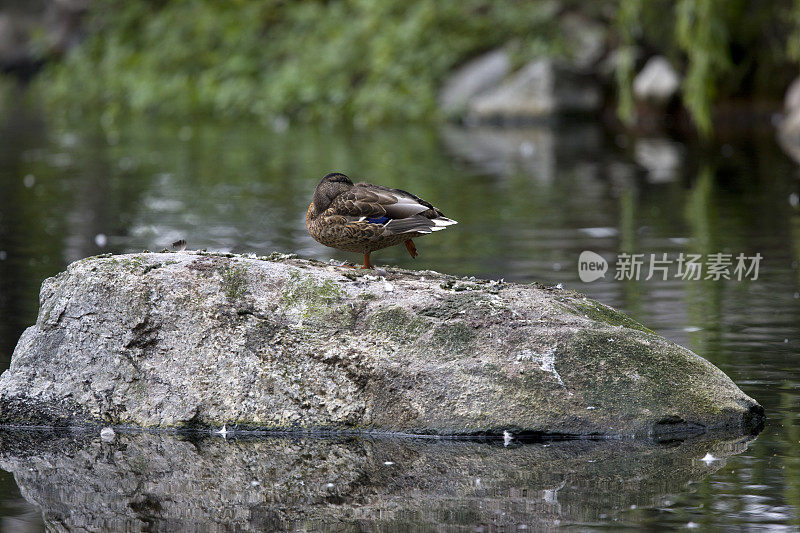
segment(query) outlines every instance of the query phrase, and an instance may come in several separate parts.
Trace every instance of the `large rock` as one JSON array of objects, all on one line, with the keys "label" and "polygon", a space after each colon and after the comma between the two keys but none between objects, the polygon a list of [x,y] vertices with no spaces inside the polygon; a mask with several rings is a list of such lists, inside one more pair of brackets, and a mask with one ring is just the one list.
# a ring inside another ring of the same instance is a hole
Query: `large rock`
[{"label": "large rock", "polygon": [[83,35],[80,24],[88,6],[88,0],[48,0],[35,2],[12,2],[8,5],[0,4],[0,71],[14,72],[24,78],[34,74],[46,57],[62,55],[79,42]]},{"label": "large rock", "polygon": [[447,115],[456,115],[464,112],[470,99],[494,87],[506,77],[510,70],[510,60],[507,52],[501,49],[497,49],[480,56],[467,63],[455,71],[444,84],[439,96],[439,106]]},{"label": "large rock", "polygon": [[0,11],[0,64],[4,69],[8,65],[15,64],[28,56],[27,36],[25,35],[25,31],[13,16]]},{"label": "large rock", "polygon": [[350,268],[283,257],[254,258],[182,252],[93,257],[71,264],[65,272],[42,283],[38,322],[23,333],[8,369],[0,378],[0,423],[31,425],[109,424],[161,428],[245,427],[270,430],[309,430],[316,429],[472,435],[512,433],[569,435],[640,436],[718,429],[739,432],[753,430],[760,422],[764,410],[710,362],[659,336],[623,314],[571,291],[445,276],[437,273],[387,269],[384,279]]},{"label": "large rock", "polygon": [[784,109],[788,114],[796,111],[800,111],[800,77],[793,79],[793,81],[789,86],[784,97]]},{"label": "large rock", "polygon": [[696,438],[662,444],[639,440],[600,441],[583,439],[551,442],[546,445],[452,440],[411,439],[229,438],[183,439],[166,434],[122,433],[111,440],[92,435],[24,431],[0,433],[0,468],[12,473],[23,497],[40,509],[47,531],[470,531],[479,523],[488,531],[518,531],[525,525],[536,530],[551,529],[559,525],[616,524],[630,522],[632,507],[669,508],[669,501],[724,466],[729,457],[747,450],[746,440]]},{"label": "large rock", "polygon": [[439,107],[445,114],[455,118],[465,118],[469,122],[496,121],[527,121],[564,113],[597,111],[601,105],[601,91],[593,75],[599,62],[606,52],[607,26],[578,12],[558,13],[559,5],[543,3],[540,7],[546,19],[558,20],[559,31],[568,47],[557,61],[554,56],[535,58],[524,68],[512,74],[509,54],[502,48],[484,54],[459,67],[446,80],[439,94]]},{"label": "large rock", "polygon": [[549,117],[560,114],[595,112],[603,105],[599,86],[592,78],[567,65],[561,64],[549,58],[540,58],[529,63],[499,86],[472,99],[469,104],[470,120],[480,122],[496,121],[511,122],[524,122]]},{"label": "large rock", "polygon": [[681,76],[664,56],[655,56],[650,58],[633,80],[632,88],[634,96],[638,99],[655,105],[665,105],[677,94],[681,84]]},{"label": "large rock", "polygon": [[606,41],[608,29],[608,25],[599,22],[578,12],[568,12],[559,16],[559,22],[563,36],[568,48],[568,58],[571,64],[577,68],[589,71],[597,64],[606,52]]},{"label": "large rock", "polygon": [[778,124],[777,131],[777,140],[779,145],[784,151],[788,155],[797,163],[800,163],[800,109],[783,117]]},{"label": "large rock", "polygon": [[800,163],[800,78],[796,78],[790,85],[784,98],[784,108],[785,114],[777,124],[777,140],[782,149],[796,162]]}]

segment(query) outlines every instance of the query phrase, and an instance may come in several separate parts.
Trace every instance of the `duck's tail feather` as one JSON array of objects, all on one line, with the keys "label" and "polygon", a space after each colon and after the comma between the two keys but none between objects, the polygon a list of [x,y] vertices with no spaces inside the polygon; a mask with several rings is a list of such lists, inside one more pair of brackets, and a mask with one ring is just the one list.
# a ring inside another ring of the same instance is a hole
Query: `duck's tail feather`
[{"label": "duck's tail feather", "polygon": [[423,216],[418,215],[401,219],[394,219],[385,224],[386,231],[390,232],[394,234],[419,232],[418,233],[426,234],[445,229],[447,226],[458,223],[456,221],[445,217],[439,217],[432,219]]}]

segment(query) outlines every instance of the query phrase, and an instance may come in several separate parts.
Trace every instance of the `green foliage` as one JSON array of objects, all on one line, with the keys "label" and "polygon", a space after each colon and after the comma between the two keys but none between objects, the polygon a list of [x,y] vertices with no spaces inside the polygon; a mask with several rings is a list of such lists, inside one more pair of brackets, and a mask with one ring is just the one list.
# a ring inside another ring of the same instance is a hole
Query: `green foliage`
[{"label": "green foliage", "polygon": [[730,55],[726,22],[719,14],[724,12],[723,7],[725,0],[681,0],[676,6],[677,21],[676,36],[678,44],[688,57],[688,66],[683,86],[683,101],[693,117],[701,133],[707,136],[711,131],[711,106],[716,94],[716,83],[722,73],[730,67]]},{"label": "green foliage", "polygon": [[621,3],[617,12],[616,28],[620,35],[620,45],[618,50],[616,74],[618,93],[618,104],[617,111],[620,118],[627,123],[631,123],[635,118],[634,100],[632,90],[632,84],[636,57],[634,44],[641,33],[640,21],[642,10],[642,0],[631,0]]},{"label": "green foliage", "polygon": [[268,121],[285,117],[298,122],[352,122],[359,126],[394,120],[419,120],[430,116],[436,109],[435,94],[440,81],[455,65],[484,50],[514,40],[534,42],[549,34],[550,2],[459,0],[396,2],[391,0],[309,1],[284,2],[277,0],[218,2],[207,0],[183,0],[172,2],[98,0],[92,3],[89,23],[90,37],[61,63],[50,69],[37,81],[52,109],[70,110],[76,115],[96,105],[105,106],[106,122],[113,123],[123,110],[178,116],[199,112],[231,117],[254,115]]},{"label": "green foliage", "polygon": [[634,107],[630,90],[636,61],[633,50],[637,48],[642,52],[639,62],[652,54],[665,54],[678,69],[683,71],[682,100],[702,135],[707,136],[712,133],[712,113],[715,102],[723,98],[738,97],[772,100],[779,99],[789,82],[796,74],[796,69],[789,68],[789,61],[800,61],[800,0],[779,0],[761,3],[744,0],[680,0],[676,2],[664,0],[617,0],[616,5],[615,29],[618,33],[619,59],[616,72],[619,92],[618,109],[621,119],[629,121],[633,119]]},{"label": "green foliage", "polygon": [[425,120],[436,116],[436,92],[446,75],[455,67],[485,50],[504,45],[517,67],[539,54],[568,54],[570,45],[557,22],[563,14],[576,11],[594,20],[611,21],[607,41],[615,50],[619,116],[628,123],[636,117],[631,86],[635,71],[652,54],[665,54],[684,75],[682,99],[702,134],[711,134],[713,105],[719,98],[751,96],[777,100],[796,70],[787,66],[800,60],[800,0],[782,0],[760,3],[747,0],[602,0],[598,2],[501,0],[420,0],[401,2],[394,0],[272,0],[215,2],[211,0],[132,0],[123,3],[112,0],[91,1],[86,27],[90,36],[61,62],[51,64],[34,83],[50,109],[73,120],[99,108],[107,131],[129,112],[174,117],[203,114],[232,118],[257,117],[264,125],[291,122],[351,124],[362,128],[381,123]]},{"label": "green foliage", "polygon": [[800,61],[800,0],[794,0],[788,10],[788,15],[787,19],[791,21],[792,30],[787,41],[786,53],[791,60],[796,63]]},{"label": "green foliage", "polygon": [[16,91],[16,87],[14,87],[14,80],[7,77],[0,73],[0,115],[3,115],[7,109],[11,108],[14,100],[14,94]]}]

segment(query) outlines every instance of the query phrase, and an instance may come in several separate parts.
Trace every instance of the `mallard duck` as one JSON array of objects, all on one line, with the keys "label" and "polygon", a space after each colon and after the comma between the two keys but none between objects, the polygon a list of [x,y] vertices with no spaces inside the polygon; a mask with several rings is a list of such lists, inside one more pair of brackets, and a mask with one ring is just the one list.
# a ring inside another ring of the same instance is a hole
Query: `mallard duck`
[{"label": "mallard duck", "polygon": [[376,250],[403,243],[413,259],[418,255],[412,239],[447,227],[458,222],[444,216],[436,207],[416,196],[403,190],[365,183],[354,184],[346,175],[339,173],[330,173],[325,175],[317,186],[306,216],[306,228],[314,239],[324,245],[346,251],[364,253],[363,269],[372,268],[370,253]]}]

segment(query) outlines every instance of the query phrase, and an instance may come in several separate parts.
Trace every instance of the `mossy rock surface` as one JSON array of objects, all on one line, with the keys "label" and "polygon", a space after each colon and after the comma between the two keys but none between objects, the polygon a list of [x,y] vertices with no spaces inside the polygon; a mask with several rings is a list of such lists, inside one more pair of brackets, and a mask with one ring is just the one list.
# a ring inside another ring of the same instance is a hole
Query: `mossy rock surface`
[{"label": "mossy rock surface", "polygon": [[738,433],[752,432],[763,420],[763,410],[716,367],[690,351],[659,336],[626,315],[571,291],[446,276],[438,273],[389,269],[380,277],[347,268],[275,254],[263,258],[182,252],[94,257],[71,264],[65,272],[43,282],[38,322],[23,333],[8,369],[0,379],[0,424],[62,426],[100,424],[166,429],[235,427],[268,430],[337,430],[449,435],[500,435],[505,431],[530,435],[597,436],[647,436],[716,430]]}]

